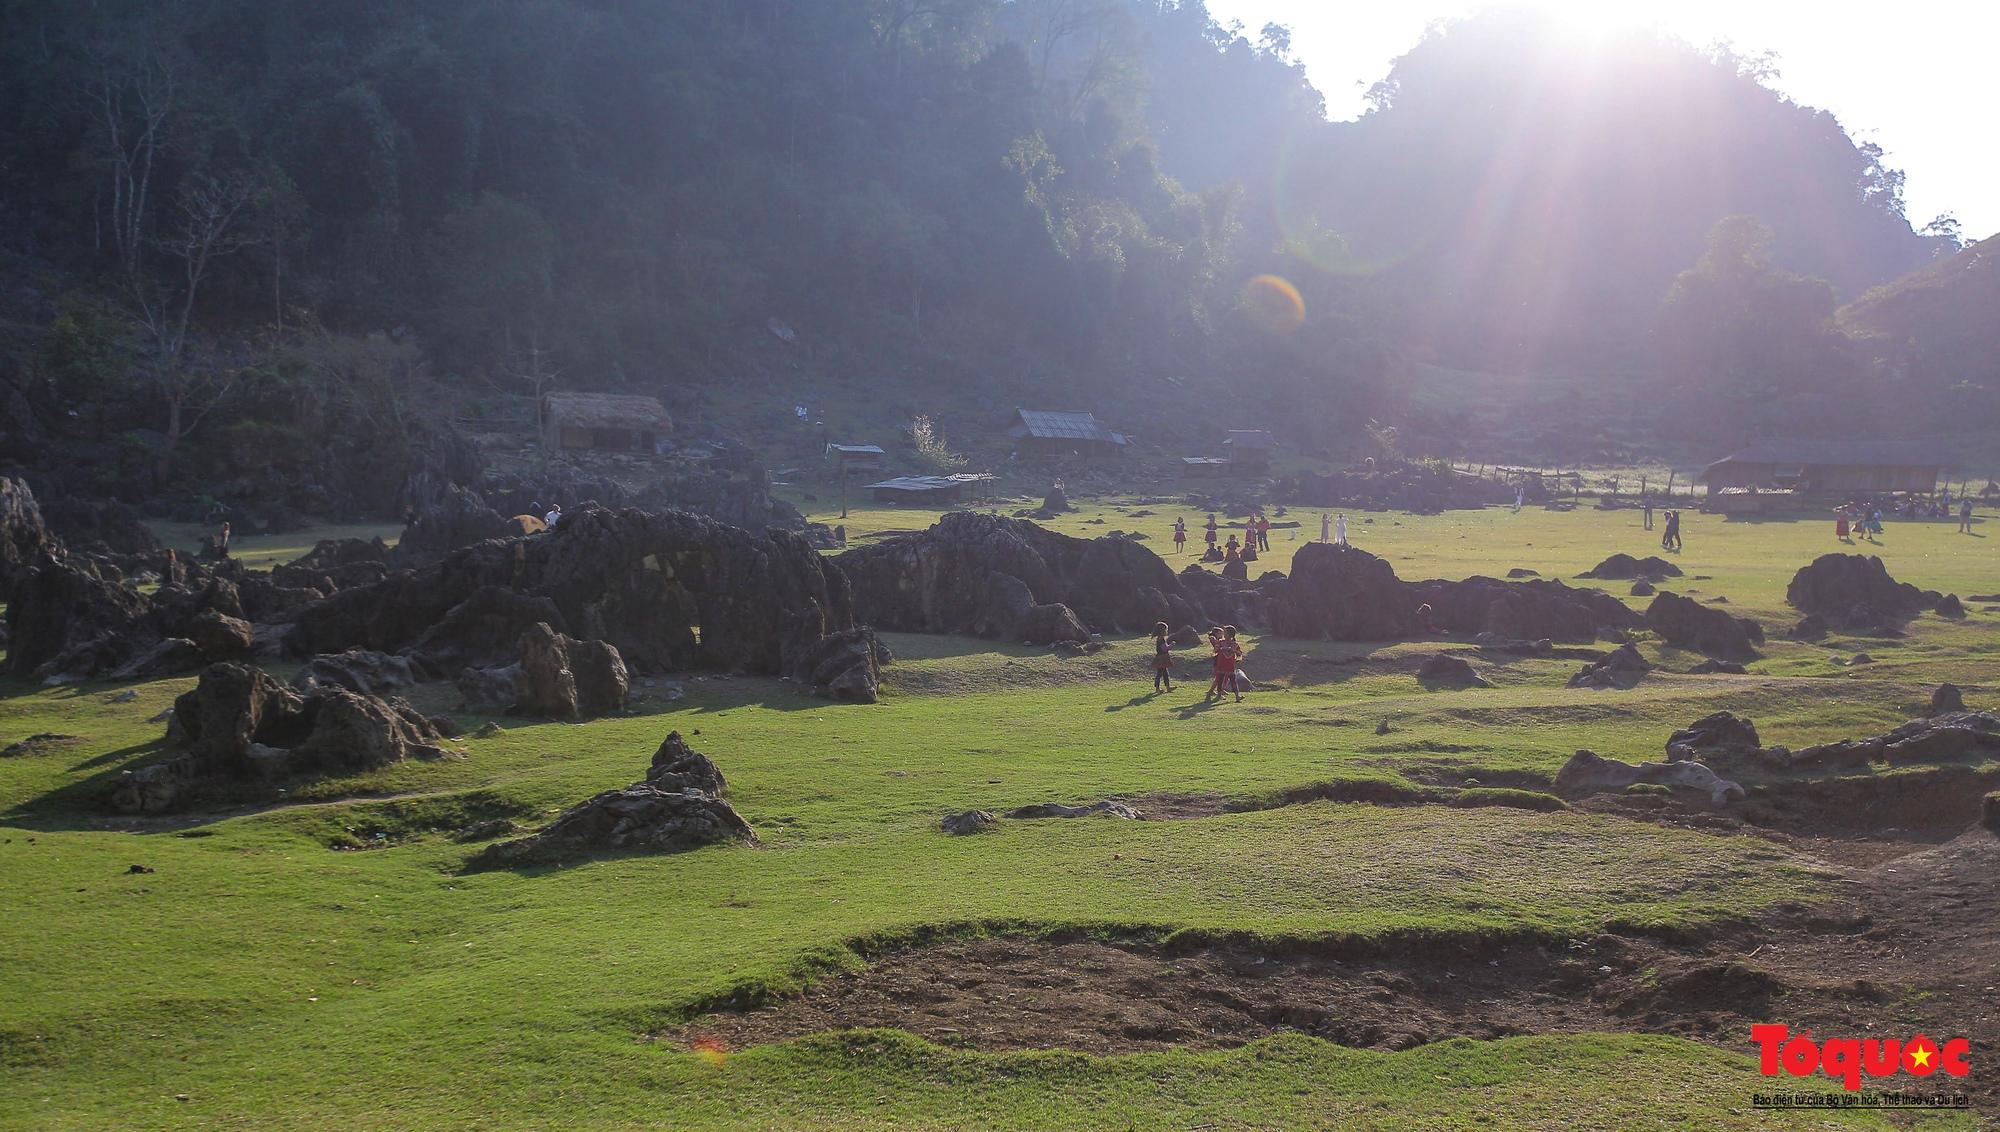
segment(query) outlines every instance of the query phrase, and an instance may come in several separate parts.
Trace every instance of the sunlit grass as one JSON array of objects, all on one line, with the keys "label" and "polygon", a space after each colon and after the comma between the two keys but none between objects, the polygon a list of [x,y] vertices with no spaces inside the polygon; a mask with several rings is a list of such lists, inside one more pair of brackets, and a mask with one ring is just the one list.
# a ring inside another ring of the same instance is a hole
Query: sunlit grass
[{"label": "sunlit grass", "polygon": [[[76,739],[0,766],[0,1127],[867,1127],[1238,1126],[1261,1127],[1770,1127],[1746,1102],[1761,1083],[1748,1052],[1638,1035],[1450,1041],[1398,1054],[1348,1050],[1292,1034],[1226,1053],[996,1055],[941,1049],[893,1032],[826,1036],[706,1058],[640,1036],[719,994],[781,990],[862,961],[847,945],[939,931],[1135,933],[1297,938],[1394,932],[1583,935],[1611,925],[1689,925],[1828,894],[1825,870],[1766,843],[1563,812],[1313,803],[1176,822],[1018,821],[970,839],[938,834],[937,818],[954,810],[1183,793],[1257,805],[1294,786],[1364,779],[1420,790],[1539,788],[1577,747],[1631,760],[1657,758],[1670,730],[1722,706],[1753,716],[1767,741],[1795,745],[1882,730],[1919,709],[1937,678],[1958,678],[1975,704],[1991,702],[1995,615],[1976,611],[1963,625],[1923,616],[1903,640],[1864,642],[1879,663],[1850,671],[1832,661],[1858,645],[1773,642],[1744,678],[1675,675],[1696,658],[1643,643],[1662,670],[1630,693],[1566,689],[1575,660],[1477,660],[1495,688],[1430,692],[1413,679],[1415,662],[1453,641],[1319,644],[1253,636],[1246,666],[1261,686],[1242,704],[1203,706],[1198,657],[1172,695],[1152,696],[1144,642],[1121,639],[1079,658],[973,640],[895,634],[884,702],[867,707],[817,701],[776,680],[685,680],[685,699],[640,701],[632,715],[580,725],[511,722],[458,759],[403,764],[356,778],[297,786],[278,804],[132,833],[91,814],[88,793],[152,750],[163,728],[149,721],[190,679],[141,684],[124,704],[110,687],[0,689],[0,741],[48,731]],[[463,876],[455,827],[494,814],[533,824],[598,791],[636,780],[669,727],[718,760],[762,845]],[[1412,578],[1528,567],[1566,576],[1642,539],[1635,514],[1531,511],[1377,516],[1355,534]],[[1692,520],[1681,581],[1779,624],[1789,572],[1833,538],[1821,524],[1730,524]],[[1922,585],[1970,590],[1987,575],[1986,541],[1892,524],[1891,570]],[[1054,524],[1073,533],[1165,526],[1172,509],[1134,520],[1131,500],[1097,503]],[[913,527],[917,516],[891,510],[862,521]]]}]

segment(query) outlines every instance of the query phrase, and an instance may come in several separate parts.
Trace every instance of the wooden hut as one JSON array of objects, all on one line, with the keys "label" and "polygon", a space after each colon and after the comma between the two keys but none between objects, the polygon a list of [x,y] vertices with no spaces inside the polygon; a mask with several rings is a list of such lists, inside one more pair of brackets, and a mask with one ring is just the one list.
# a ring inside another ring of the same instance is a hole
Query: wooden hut
[{"label": "wooden hut", "polygon": [[829,443],[826,447],[826,456],[834,462],[837,469],[843,473],[851,470],[868,473],[879,473],[882,469],[887,455],[880,446]]},{"label": "wooden hut", "polygon": [[573,392],[552,392],[544,395],[541,408],[541,434],[543,449],[655,454],[660,440],[672,431],[670,418],[657,398],[637,395]]},{"label": "wooden hut", "polygon": [[1109,458],[1123,454],[1129,442],[1127,437],[1109,429],[1088,412],[1017,409],[1008,430],[1022,456],[1032,458],[1077,455],[1087,458]]},{"label": "wooden hut", "polygon": [[1829,440],[1771,440],[1759,442],[1708,465],[1697,477],[1712,495],[1731,489],[1750,491],[1782,489],[1797,495],[1853,496],[1897,492],[1931,495],[1947,462],[1933,446],[1904,442]]},{"label": "wooden hut", "polygon": [[1224,441],[1224,447],[1231,465],[1237,470],[1256,471],[1267,470],[1277,446],[1275,436],[1269,430],[1231,430]]}]

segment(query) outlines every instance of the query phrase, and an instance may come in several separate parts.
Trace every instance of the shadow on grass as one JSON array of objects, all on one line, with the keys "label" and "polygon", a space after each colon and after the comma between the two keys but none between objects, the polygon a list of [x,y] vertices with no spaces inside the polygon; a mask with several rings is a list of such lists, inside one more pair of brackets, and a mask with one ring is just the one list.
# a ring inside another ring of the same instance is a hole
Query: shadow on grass
[{"label": "shadow on grass", "polygon": [[[1103,710],[1107,713],[1113,713],[1123,711],[1135,707],[1144,706],[1153,702],[1160,696],[1168,693],[1158,690],[1153,690],[1132,697],[1122,704],[1107,705]],[[1177,686],[1167,691],[1177,691],[1181,686]]]}]

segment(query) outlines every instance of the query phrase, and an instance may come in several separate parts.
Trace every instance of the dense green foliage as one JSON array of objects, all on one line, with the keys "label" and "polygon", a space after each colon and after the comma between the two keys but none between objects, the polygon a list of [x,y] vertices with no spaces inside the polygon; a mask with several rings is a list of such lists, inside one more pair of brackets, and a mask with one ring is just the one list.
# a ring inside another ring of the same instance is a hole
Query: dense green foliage
[{"label": "dense green foliage", "polygon": [[[1753,213],[1771,228],[1770,259],[1852,295],[1925,263],[1939,244],[1903,219],[1899,176],[1825,114],[1787,103],[1761,83],[1760,63],[1638,34],[1581,44],[1535,18],[1490,15],[1436,29],[1398,63],[1359,122],[1330,124],[1279,26],[1248,36],[1216,24],[1199,0],[728,0],[314,4],[295,0],[7,0],[0,11],[0,265],[28,286],[6,344],[37,414],[99,446],[95,461],[124,492],[234,480],[331,483],[331,501],[395,494],[348,465],[406,475],[432,445],[417,417],[555,383],[663,391],[679,414],[728,429],[750,399],[785,405],[816,378],[874,374],[931,402],[910,412],[993,412],[1032,388],[1119,411],[1141,435],[1184,435],[1184,409],[1224,385],[1241,408],[1315,442],[1355,435],[1407,361],[1433,358],[1471,369],[1649,371],[1661,298],[1720,218]],[[1758,370],[1738,389],[1807,382],[1802,372]],[[1735,313],[1714,311],[1704,334],[1728,338]]]}]

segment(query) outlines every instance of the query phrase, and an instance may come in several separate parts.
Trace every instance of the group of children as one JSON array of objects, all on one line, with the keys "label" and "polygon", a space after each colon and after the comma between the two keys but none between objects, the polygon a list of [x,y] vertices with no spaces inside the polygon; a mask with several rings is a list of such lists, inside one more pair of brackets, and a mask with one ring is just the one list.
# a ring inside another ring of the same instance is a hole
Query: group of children
[{"label": "group of children", "polygon": [[[1252,514],[1245,522],[1242,541],[1233,532],[1228,536],[1226,545],[1218,546],[1220,528],[1215,515],[1211,512],[1204,527],[1205,544],[1204,561],[1255,561],[1259,553],[1270,551],[1269,533],[1272,525],[1268,517],[1260,511]],[[1176,553],[1186,553],[1187,527],[1184,518],[1177,518],[1172,529]]]},{"label": "group of children", "polygon": [[[1225,695],[1233,694],[1237,703],[1244,700],[1238,683],[1238,666],[1245,651],[1238,640],[1238,628],[1231,625],[1211,628],[1206,639],[1213,652],[1212,667],[1212,681],[1204,699],[1219,699]],[[1174,662],[1167,623],[1159,622],[1154,627],[1152,635],[1154,640],[1154,692],[1175,690],[1170,673]]]}]

